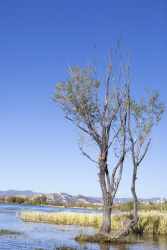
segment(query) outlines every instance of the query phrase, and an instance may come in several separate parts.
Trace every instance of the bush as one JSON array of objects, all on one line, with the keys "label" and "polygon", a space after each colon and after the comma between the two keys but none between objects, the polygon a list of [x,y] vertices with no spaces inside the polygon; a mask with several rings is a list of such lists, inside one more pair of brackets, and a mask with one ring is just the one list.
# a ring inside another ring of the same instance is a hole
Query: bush
[{"label": "bush", "polygon": [[40,196],[39,196],[34,199],[33,202],[34,205],[45,204],[46,204],[46,199],[48,198],[44,195]]},{"label": "bush", "polygon": [[20,204],[23,203],[24,203],[24,199],[20,197],[16,197],[16,203]]},{"label": "bush", "polygon": [[5,203],[5,197],[1,197],[3,198],[0,198],[0,202],[3,203]]},{"label": "bush", "polygon": [[11,196],[7,197],[7,202],[16,202],[16,197],[14,196]]},{"label": "bush", "polygon": [[155,205],[150,205],[149,209],[152,210],[158,210],[158,207]]},{"label": "bush", "polygon": [[24,204],[28,205],[32,205],[33,203],[31,199],[25,199]]}]

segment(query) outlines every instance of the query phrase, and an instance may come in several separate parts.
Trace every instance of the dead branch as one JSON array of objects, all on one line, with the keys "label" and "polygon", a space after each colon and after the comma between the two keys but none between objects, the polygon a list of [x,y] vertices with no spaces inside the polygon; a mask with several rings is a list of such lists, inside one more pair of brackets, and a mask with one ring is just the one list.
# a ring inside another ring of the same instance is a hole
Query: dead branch
[{"label": "dead branch", "polygon": [[91,159],[91,157],[83,151],[81,147],[79,147],[83,154],[84,155],[92,161],[98,164],[99,164],[99,163]]}]

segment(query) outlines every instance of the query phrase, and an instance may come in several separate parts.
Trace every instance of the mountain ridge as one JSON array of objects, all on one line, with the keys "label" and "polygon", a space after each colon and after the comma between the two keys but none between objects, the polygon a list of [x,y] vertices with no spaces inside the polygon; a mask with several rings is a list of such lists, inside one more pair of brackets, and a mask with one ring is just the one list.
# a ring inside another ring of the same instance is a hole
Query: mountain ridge
[{"label": "mountain ridge", "polygon": [[[30,190],[20,191],[22,190],[17,190],[9,189],[11,190],[4,191],[0,191],[0,197],[7,197],[12,195],[15,196],[28,197],[33,199],[35,197],[41,194],[45,194],[46,195],[48,200],[55,202],[75,203],[92,203],[90,204],[97,203],[103,203],[103,198],[101,197],[89,197],[81,195],[73,196],[67,193],[58,193],[54,192],[50,193],[34,192]],[[147,203],[151,202],[160,201],[161,198],[160,197],[156,197],[154,198],[138,198],[138,201],[141,202]],[[120,204],[128,202],[134,200],[131,198],[114,198],[114,204]],[[166,198],[162,198],[163,200],[167,200]]]}]

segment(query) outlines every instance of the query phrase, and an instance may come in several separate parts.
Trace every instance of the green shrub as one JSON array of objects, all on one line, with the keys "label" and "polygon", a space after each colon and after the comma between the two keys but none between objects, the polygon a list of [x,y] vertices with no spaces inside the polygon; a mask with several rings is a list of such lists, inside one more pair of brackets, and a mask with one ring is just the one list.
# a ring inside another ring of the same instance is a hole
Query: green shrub
[{"label": "green shrub", "polygon": [[0,198],[0,202],[3,203],[5,203],[5,197],[1,197],[3,198]]},{"label": "green shrub", "polygon": [[48,198],[44,195],[40,196],[39,196],[34,199],[33,202],[34,205],[45,204],[46,204],[46,199]]},{"label": "green shrub", "polygon": [[16,197],[16,203],[20,204],[23,203],[24,203],[24,199],[21,197]]},{"label": "green shrub", "polygon": [[24,204],[28,205],[32,205],[33,203],[31,199],[26,198],[24,202]]},{"label": "green shrub", "polygon": [[11,196],[7,197],[7,202],[16,202],[16,197],[14,196]]}]

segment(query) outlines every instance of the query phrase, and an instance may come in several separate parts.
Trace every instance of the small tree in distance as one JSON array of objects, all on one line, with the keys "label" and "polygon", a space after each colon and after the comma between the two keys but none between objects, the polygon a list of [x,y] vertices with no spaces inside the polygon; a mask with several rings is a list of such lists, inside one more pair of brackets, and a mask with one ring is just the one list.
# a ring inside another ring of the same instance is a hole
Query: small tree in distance
[{"label": "small tree in distance", "polygon": [[[134,167],[132,181],[132,191],[134,203],[134,220],[125,224],[124,230],[118,232],[112,237],[117,238],[127,235],[130,227],[134,225],[138,221],[137,210],[137,197],[135,191],[135,184],[137,167],[143,159],[149,147],[150,141],[147,143],[148,137],[153,126],[160,120],[164,110],[164,105],[158,100],[159,94],[156,90],[156,98],[154,92],[149,101],[149,106],[144,105],[145,100],[140,104],[131,97],[130,91],[129,60],[130,52],[126,59],[126,63],[125,70],[123,70],[121,59],[120,46],[121,35],[115,50],[111,50],[109,57],[109,62],[105,70],[105,77],[99,79],[97,71],[97,67],[93,67],[90,63],[85,67],[74,66],[68,70],[69,77],[66,81],[62,81],[55,85],[55,91],[52,97],[53,102],[58,103],[64,112],[66,118],[72,122],[80,130],[80,149],[84,155],[99,166],[99,179],[104,203],[103,210],[103,219],[102,226],[100,230],[101,234],[108,234],[111,229],[111,209],[115,195],[119,186],[122,175],[124,159],[126,154],[131,151]],[[116,140],[118,147],[118,162],[112,169],[112,173],[110,177],[107,161],[109,150]],[[99,158],[95,160],[87,153],[83,149],[84,142],[87,138],[90,140],[92,145],[99,148],[100,153]],[[105,93],[104,97],[100,97],[101,85],[104,80]],[[119,70],[117,70],[115,63],[116,54],[119,54]],[[141,150],[146,144],[146,147],[140,159]],[[116,172],[119,171],[117,179],[116,178]],[[134,121],[130,123],[130,117]],[[97,60],[94,61],[97,65]]]}]

